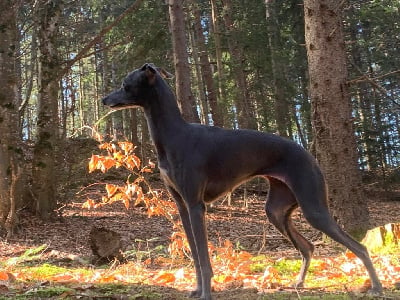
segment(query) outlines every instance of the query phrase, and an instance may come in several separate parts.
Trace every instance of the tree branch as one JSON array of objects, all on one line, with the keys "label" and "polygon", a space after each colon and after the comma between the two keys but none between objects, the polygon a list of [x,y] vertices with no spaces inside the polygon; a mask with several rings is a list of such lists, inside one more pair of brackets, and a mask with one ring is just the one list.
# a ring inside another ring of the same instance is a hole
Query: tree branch
[{"label": "tree branch", "polygon": [[74,64],[74,63],[83,58],[88,51],[97,43],[114,27],[119,23],[121,22],[123,18],[132,12],[138,9],[140,5],[143,0],[137,0],[129,7],[110,24],[102,29],[90,42],[83,47],[73,59],[69,60],[65,63],[65,67],[60,71],[59,75],[60,77],[62,76],[69,71],[69,70]]},{"label": "tree branch", "polygon": [[[359,82],[363,82],[371,80],[376,80],[381,79],[385,77],[390,76],[395,74],[400,73],[400,70],[396,70],[396,71],[389,72],[385,74],[371,78],[370,78],[366,75],[365,74],[357,78],[353,79],[349,81],[348,80],[348,84],[359,83]],[[362,73],[361,70],[357,70],[361,73]],[[368,78],[368,79],[366,78],[367,76]]]},{"label": "tree branch", "polygon": [[362,72],[357,66],[353,64],[353,65],[361,75],[362,73],[363,75],[355,79],[349,81],[346,83],[351,84],[363,82],[368,82],[384,95],[387,96],[392,103],[400,108],[400,104],[398,103],[389,96],[389,92],[382,86],[376,80],[381,79],[385,77],[390,76],[394,74],[400,73],[400,70],[393,71],[379,76],[375,77],[372,78]]}]

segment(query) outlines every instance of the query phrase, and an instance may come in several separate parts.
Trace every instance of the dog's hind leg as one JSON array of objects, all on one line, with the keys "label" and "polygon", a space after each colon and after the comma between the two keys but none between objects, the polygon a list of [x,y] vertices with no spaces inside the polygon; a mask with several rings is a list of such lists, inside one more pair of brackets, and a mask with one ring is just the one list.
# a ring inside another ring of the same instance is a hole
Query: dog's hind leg
[{"label": "dog's hind leg", "polygon": [[312,203],[302,201],[300,204],[305,218],[313,227],[319,230],[337,242],[345,246],[357,256],[364,264],[370,276],[372,288],[371,287],[370,293],[376,295],[382,294],[382,287],[366,247],[355,240],[342,229],[329,213],[328,209],[325,205],[321,205],[321,202]]},{"label": "dog's hind leg", "polygon": [[274,178],[268,178],[270,183],[270,187],[265,209],[269,220],[285,237],[289,239],[302,256],[302,266],[295,285],[297,287],[301,287],[303,286],[306,274],[309,267],[312,256],[315,247],[299,233],[293,225],[291,218],[291,214],[294,209],[298,207],[298,204],[293,194],[286,184]]},{"label": "dog's hind leg", "polygon": [[369,274],[372,287],[370,292],[373,294],[382,294],[382,286],[379,280],[368,253],[367,248],[355,240],[342,229],[330,214],[327,202],[327,196],[326,189],[322,175],[319,171],[314,169],[310,174],[305,171],[302,174],[303,178],[307,178],[307,182],[302,182],[298,176],[291,180],[291,190],[295,196],[305,218],[313,227],[322,232],[337,242],[345,246],[357,256],[364,264]]}]

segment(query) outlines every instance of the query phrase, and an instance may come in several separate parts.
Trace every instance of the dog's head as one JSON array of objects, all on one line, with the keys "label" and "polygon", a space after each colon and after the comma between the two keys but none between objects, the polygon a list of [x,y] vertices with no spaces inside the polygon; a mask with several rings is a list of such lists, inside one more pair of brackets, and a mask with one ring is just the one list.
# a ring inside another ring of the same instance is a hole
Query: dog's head
[{"label": "dog's head", "polygon": [[132,106],[143,106],[145,102],[151,95],[151,91],[159,75],[164,78],[172,78],[173,76],[162,68],[159,68],[150,63],[146,63],[140,68],[128,74],[123,81],[121,88],[111,93],[102,99],[103,104],[111,107]]}]

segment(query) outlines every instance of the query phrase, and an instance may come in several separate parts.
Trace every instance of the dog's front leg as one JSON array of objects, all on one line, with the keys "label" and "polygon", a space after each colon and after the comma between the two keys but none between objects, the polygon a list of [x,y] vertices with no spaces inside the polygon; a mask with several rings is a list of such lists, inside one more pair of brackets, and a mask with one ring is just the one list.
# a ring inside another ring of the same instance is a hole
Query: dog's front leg
[{"label": "dog's front leg", "polygon": [[202,294],[202,278],[199,258],[195,241],[193,234],[188,211],[187,207],[179,193],[175,191],[172,187],[168,187],[169,191],[173,197],[178,208],[183,227],[187,238],[192,255],[194,262],[195,269],[196,273],[196,277],[197,285],[195,290],[190,293],[190,297],[200,297]]},{"label": "dog's front leg", "polygon": [[[190,221],[191,226],[197,252],[197,256],[199,263],[201,272],[201,276],[202,290],[200,297],[201,299],[210,300],[212,299],[211,294],[211,279],[213,275],[208,249],[208,242],[206,226],[205,221],[205,205],[203,201],[199,201],[193,205],[188,205],[188,209]],[[194,203],[196,202],[186,199],[186,203]]]}]

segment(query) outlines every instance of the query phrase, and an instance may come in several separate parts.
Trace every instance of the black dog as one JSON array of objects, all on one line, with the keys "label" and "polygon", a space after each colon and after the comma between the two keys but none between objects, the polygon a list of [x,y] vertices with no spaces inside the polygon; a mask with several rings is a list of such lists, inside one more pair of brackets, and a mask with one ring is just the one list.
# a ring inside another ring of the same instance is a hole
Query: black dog
[{"label": "black dog", "polygon": [[382,293],[382,287],[365,247],[353,239],[340,228],[328,212],[326,188],[324,178],[314,158],[295,142],[270,134],[249,130],[229,130],[196,124],[190,124],[183,120],[173,93],[163,78],[171,77],[169,73],[151,64],[146,64],[140,68],[130,73],[124,80],[121,88],[103,99],[103,103],[111,107],[124,106],[138,106],[144,109],[150,133],[156,148],[161,176],[176,202],[193,256],[197,279],[197,288],[190,295],[204,299],[211,299],[211,279],[213,275],[207,245],[207,233],[205,223],[205,203],[210,202],[231,191],[243,182],[259,175],[269,180],[270,188],[265,208],[268,218],[284,236],[288,238],[301,253],[303,260],[296,286],[302,287],[314,248],[294,227],[289,216],[296,207],[300,206],[307,221],[314,227],[348,248],[362,260],[370,276],[373,293],[378,294]]}]

